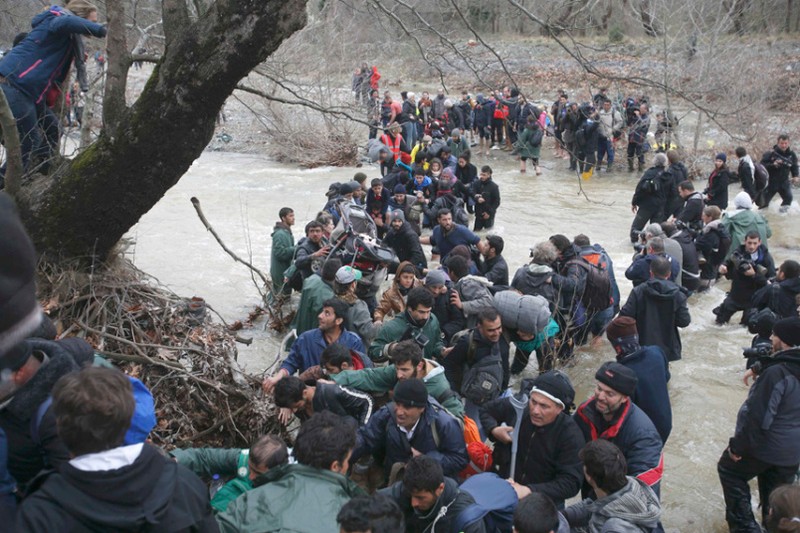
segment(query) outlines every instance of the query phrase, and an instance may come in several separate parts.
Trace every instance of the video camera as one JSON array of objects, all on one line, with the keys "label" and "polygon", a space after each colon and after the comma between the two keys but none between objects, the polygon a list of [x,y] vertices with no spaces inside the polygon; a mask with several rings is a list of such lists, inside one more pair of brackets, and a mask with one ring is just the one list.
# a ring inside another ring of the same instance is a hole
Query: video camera
[{"label": "video camera", "polygon": [[743,349],[743,357],[750,359],[754,359],[762,357],[767,357],[771,355],[772,351],[772,345],[759,345]]}]

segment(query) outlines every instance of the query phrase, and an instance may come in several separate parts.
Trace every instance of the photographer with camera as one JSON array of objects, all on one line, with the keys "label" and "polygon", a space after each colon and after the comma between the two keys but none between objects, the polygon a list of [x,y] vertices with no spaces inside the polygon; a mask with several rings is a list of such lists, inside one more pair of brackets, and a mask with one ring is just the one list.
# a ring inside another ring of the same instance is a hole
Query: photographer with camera
[{"label": "photographer with camera", "polygon": [[786,260],[780,265],[775,279],[769,286],[759,289],[754,295],[751,301],[751,306],[754,312],[751,318],[757,320],[756,315],[762,313],[770,313],[779,318],[798,317],[798,309],[797,298],[800,293],[800,263],[793,260]]},{"label": "photographer with camera", "polygon": [[726,519],[731,531],[759,531],[760,527],[752,513],[751,495],[749,481],[757,476],[762,512],[762,520],[765,524],[770,511],[767,502],[771,492],[780,485],[793,483],[800,461],[800,350],[800,318],[786,318],[775,323],[771,337],[773,356],[760,359],[761,368],[753,372],[758,376],[738,414],[735,433],[721,457],[717,466],[726,506]]},{"label": "photographer with camera", "polygon": [[774,261],[766,248],[762,243],[758,231],[752,230],[746,234],[744,241],[719,268],[719,273],[731,280],[731,288],[722,304],[713,310],[716,317],[716,324],[721,325],[726,324],[736,311],[743,311],[741,324],[746,324],[746,318],[751,305],[751,300],[756,291],[768,284],[767,279],[775,276]]},{"label": "photographer with camera", "polygon": [[777,143],[770,152],[764,153],[761,162],[767,170],[769,175],[767,188],[763,200],[760,204],[760,208],[766,208],[776,193],[782,197],[781,212],[786,212],[791,204],[793,199],[791,188],[790,175],[793,181],[797,181],[799,175],[797,154],[791,150],[788,135],[782,134],[778,136]]},{"label": "photographer with camera", "polygon": [[370,358],[376,362],[386,361],[389,357],[392,344],[403,340],[414,339],[423,350],[424,357],[428,359],[435,359],[439,357],[443,347],[442,336],[438,320],[431,312],[434,305],[434,298],[431,292],[425,287],[415,287],[408,292],[405,311],[383,325],[371,345],[368,351]]}]

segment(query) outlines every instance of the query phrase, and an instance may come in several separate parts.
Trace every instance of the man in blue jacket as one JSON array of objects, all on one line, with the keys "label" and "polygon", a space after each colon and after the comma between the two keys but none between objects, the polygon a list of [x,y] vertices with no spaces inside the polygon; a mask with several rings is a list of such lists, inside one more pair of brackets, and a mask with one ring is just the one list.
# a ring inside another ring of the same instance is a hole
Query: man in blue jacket
[{"label": "man in blue jacket", "polygon": [[356,462],[360,457],[377,452],[384,457],[384,470],[387,478],[397,463],[404,464],[414,457],[421,455],[426,455],[434,459],[442,465],[444,476],[455,477],[469,462],[462,428],[457,419],[446,411],[437,401],[428,396],[426,387],[422,380],[414,378],[400,381],[394,390],[394,401],[382,408],[372,416],[366,426],[359,429],[356,446],[350,461]]},{"label": "man in blue jacket", "polygon": [[607,327],[606,334],[617,354],[616,361],[636,372],[637,385],[631,400],[647,414],[656,428],[665,444],[672,428],[672,411],[667,386],[670,376],[666,355],[659,346],[640,346],[635,318],[626,316],[618,316]]},{"label": "man in blue jacket", "polygon": [[617,362],[605,362],[594,376],[597,382],[594,396],[578,407],[574,417],[587,442],[602,438],[611,441],[619,447],[625,457],[628,475],[635,477],[646,483],[658,496],[663,469],[662,440],[649,417],[630,400],[636,392],[638,378],[633,370]]},{"label": "man in blue jacket", "polygon": [[105,38],[107,28],[97,23],[97,8],[85,0],[71,0],[65,8],[54,6],[34,17],[31,30],[26,38],[5,55],[0,63],[0,87],[3,91],[16,121],[21,144],[23,166],[27,167],[32,151],[42,144],[37,122],[46,109],[46,95],[53,85],[64,81],[74,59],[83,60],[77,56],[83,49],[79,35],[88,35]]}]

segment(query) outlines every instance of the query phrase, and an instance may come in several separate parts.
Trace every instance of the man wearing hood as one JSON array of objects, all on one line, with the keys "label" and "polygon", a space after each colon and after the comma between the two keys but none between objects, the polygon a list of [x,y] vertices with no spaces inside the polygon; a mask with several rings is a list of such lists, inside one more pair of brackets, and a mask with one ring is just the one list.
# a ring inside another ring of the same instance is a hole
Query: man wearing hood
[{"label": "man wearing hood", "polygon": [[467,327],[472,328],[476,326],[478,321],[477,317],[479,312],[484,308],[493,306],[493,299],[488,287],[492,284],[483,277],[469,274],[469,261],[463,257],[454,254],[449,257],[446,264],[450,278],[454,285],[450,295],[451,302],[462,311],[467,321]]},{"label": "man wearing hood", "polygon": [[603,439],[590,441],[579,453],[584,465],[585,479],[597,495],[597,499],[587,499],[566,509],[563,513],[572,528],[588,527],[590,533],[651,531],[659,527],[661,508],[657,495],[646,483],[637,478],[626,476],[627,462],[620,449],[612,443]]},{"label": "man wearing hood", "polygon": [[641,344],[662,346],[669,362],[681,359],[681,342],[678,328],[689,326],[691,319],[687,305],[687,297],[676,284],[668,279],[671,272],[669,259],[663,257],[655,257],[650,263],[651,279],[633,289],[627,301],[620,311],[620,316],[629,316],[635,319],[640,336]]},{"label": "man wearing hood", "polygon": [[[759,213],[752,210],[753,204],[749,194],[744,191],[740,191],[734,199],[734,204],[735,210],[732,212],[727,211],[723,214],[721,223],[730,234],[732,243],[736,246],[743,243],[747,234],[751,231],[757,231],[764,246],[768,248],[768,240],[772,235],[768,221]],[[728,259],[735,249],[732,246],[725,259]]]},{"label": "man wearing hood", "polygon": [[[511,483],[520,499],[533,492],[545,494],[561,509],[565,501],[579,493],[583,478],[581,464],[578,454],[585,443],[584,436],[570,415],[575,393],[569,378],[560,371],[552,370],[539,375],[533,380],[529,395],[523,395],[527,400],[527,405],[521,413],[517,432],[517,412],[511,397],[498,398],[482,406],[480,410],[480,422],[495,445],[493,452],[493,470]],[[515,439],[519,447],[515,459],[514,479],[510,479],[512,444]]]},{"label": "man wearing hood", "polygon": [[270,272],[273,286],[273,294],[276,296],[283,293],[287,293],[291,292],[291,288],[284,284],[284,272],[288,269],[291,264],[295,249],[294,240],[291,229],[295,222],[295,213],[290,207],[282,207],[279,212],[279,222],[276,223],[271,236],[272,240]]},{"label": "man wearing hood", "polygon": [[402,261],[396,269],[392,285],[383,293],[380,301],[373,315],[376,322],[383,322],[383,320],[400,314],[406,309],[406,300],[410,291],[416,287],[420,287],[421,283],[417,277],[418,273],[414,265],[407,261]]},{"label": "man wearing hood", "polygon": [[427,273],[424,281],[424,285],[432,295],[434,299],[432,311],[433,315],[436,316],[439,322],[445,345],[449,345],[451,340],[452,336],[466,328],[466,318],[460,309],[453,304],[450,297],[450,292],[452,289],[452,283],[447,277],[444,271],[439,269],[430,269]]},{"label": "man wearing hood", "polygon": [[135,403],[130,381],[123,373],[113,369],[90,367],[62,378],[53,390],[53,406],[60,435],[72,458],[57,471],[37,478],[36,489],[21,505],[19,519],[20,530],[28,532],[49,532],[58,524],[59,531],[95,530],[136,531],[142,530],[218,532],[211,509],[207,488],[200,479],[183,466],[165,457],[153,447],[143,443],[123,445],[134,413]]},{"label": "man wearing hood", "polygon": [[791,150],[789,138],[787,134],[780,134],[772,150],[763,155],[761,162],[767,170],[769,175],[768,184],[763,201],[762,208],[767,207],[774,196],[778,194],[782,197],[781,212],[786,212],[791,205],[793,198],[791,188],[791,182],[796,181],[800,175],[798,171],[798,159],[796,153]]},{"label": "man wearing hood", "polygon": [[606,332],[608,338],[617,355],[616,361],[636,372],[637,386],[631,397],[632,401],[646,413],[653,423],[665,444],[672,428],[672,411],[667,386],[670,376],[667,360],[663,350],[658,346],[641,346],[635,320],[631,317],[619,316],[608,325]]},{"label": "man wearing hood", "polygon": [[392,248],[400,262],[407,262],[411,264],[421,272],[427,269],[427,260],[420,243],[418,235],[406,219],[402,210],[397,209],[390,212],[390,229],[382,242]]},{"label": "man wearing hood", "polygon": [[[476,502],[468,492],[460,490],[455,480],[444,476],[441,465],[434,459],[423,455],[411,459],[406,465],[403,480],[379,492],[390,497],[399,505],[405,517],[406,531],[412,533],[439,532],[448,532],[452,530],[459,515]],[[486,531],[483,520],[477,520],[461,530],[465,533],[482,533]]]},{"label": "man wearing hood", "polygon": [[756,532],[762,530],[753,516],[749,481],[757,476],[762,513],[762,520],[765,525],[770,511],[768,503],[772,491],[781,484],[793,484],[800,460],[800,349],[800,319],[795,317],[779,320],[773,327],[772,339],[773,355],[760,360],[757,378],[738,414],[735,432],[717,465],[726,505],[726,519],[731,531]]}]

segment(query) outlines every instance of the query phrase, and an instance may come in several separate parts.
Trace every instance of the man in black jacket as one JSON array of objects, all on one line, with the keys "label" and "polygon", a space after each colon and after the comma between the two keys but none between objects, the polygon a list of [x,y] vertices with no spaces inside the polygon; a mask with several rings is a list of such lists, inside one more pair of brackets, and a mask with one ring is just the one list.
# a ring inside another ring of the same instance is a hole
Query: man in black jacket
[{"label": "man in black jacket", "polygon": [[518,420],[513,398],[498,398],[482,406],[480,410],[481,424],[495,444],[493,454],[493,469],[502,477],[507,478],[511,475],[512,443],[516,439],[519,447],[515,460],[514,477],[510,480],[520,500],[532,492],[539,492],[548,496],[559,508],[563,508],[565,500],[577,494],[582,484],[583,473],[578,453],[585,443],[583,434],[569,414],[574,402],[574,390],[567,376],[559,371],[553,370],[540,375],[533,381],[528,402]]},{"label": "man in black jacket", "polygon": [[50,472],[38,477],[32,484],[34,491],[21,505],[19,519],[20,530],[28,532],[51,532],[57,523],[59,531],[131,531],[154,530],[168,532],[218,532],[209,502],[208,490],[199,478],[184,467],[165,457],[152,446],[146,444],[122,445],[134,412],[135,402],[130,382],[124,374],[114,369],[90,367],[62,378],[53,390],[53,406],[60,436],[73,458],[57,472]]},{"label": "man in black jacket", "polygon": [[681,222],[693,231],[697,231],[701,230],[703,226],[702,217],[703,209],[705,205],[702,194],[696,191],[692,182],[687,179],[679,184],[678,189],[679,195],[684,202],[675,217],[676,220]]},{"label": "man in black jacket", "polygon": [[507,263],[502,254],[504,247],[504,242],[503,238],[497,235],[490,235],[486,237],[486,243],[481,253],[483,259],[478,266],[481,274],[494,285],[488,288],[493,294],[498,291],[508,289],[509,283],[509,272]]},{"label": "man in black jacket", "polygon": [[[667,156],[662,153],[654,155],[653,166],[644,173],[637,184],[631,203],[633,212],[635,216],[631,226],[630,237],[632,243],[636,243],[639,239],[639,234],[648,222],[658,223],[662,221],[666,202],[666,197],[663,176],[667,162]],[[628,158],[632,169],[632,158]]]},{"label": "man in black jacket", "polygon": [[369,394],[342,387],[335,384],[318,382],[314,385],[307,385],[299,378],[293,375],[281,380],[275,385],[274,394],[275,405],[280,408],[289,408],[303,421],[310,419],[315,412],[330,411],[337,415],[351,419],[360,427],[366,424],[372,414],[373,408],[372,398]]},{"label": "man in black jacket", "polygon": [[689,326],[691,319],[687,304],[687,297],[677,285],[668,279],[670,275],[670,262],[666,257],[654,257],[650,264],[651,279],[633,289],[627,301],[620,311],[620,315],[633,317],[636,321],[641,345],[654,345],[662,347],[669,362],[681,359],[681,342],[678,328]]},{"label": "man in black jacket", "polygon": [[752,298],[757,290],[767,285],[767,280],[775,276],[774,262],[767,248],[762,245],[759,232],[755,230],[751,230],[746,234],[744,243],[738,247],[726,262],[719,267],[719,273],[731,280],[731,288],[721,305],[713,310],[718,325],[726,324],[737,311],[743,311],[741,323],[746,324]]},{"label": "man in black jacket", "polygon": [[753,516],[749,481],[757,477],[764,525],[770,512],[768,503],[770,494],[779,485],[793,483],[800,461],[800,351],[800,318],[786,318],[775,323],[772,336],[773,356],[760,359],[761,369],[757,371],[758,376],[738,414],[735,432],[717,465],[726,505],[726,519],[731,531],[744,532],[761,532],[760,527]]},{"label": "man in black jacket", "polygon": [[445,345],[449,345],[453,335],[467,327],[467,322],[466,317],[462,311],[451,302],[451,295],[452,286],[442,270],[434,269],[428,271],[424,281],[424,285],[434,297],[434,305],[432,309],[432,313],[438,319],[443,336]]},{"label": "man in black jacket", "polygon": [[405,218],[404,211],[397,209],[390,212],[390,228],[383,242],[393,249],[398,259],[398,263],[405,261],[409,261],[421,272],[427,269],[427,261],[418,236]]},{"label": "man in black jacket", "polygon": [[498,185],[492,179],[492,169],[488,165],[480,168],[479,179],[472,184],[472,196],[475,202],[475,214],[474,231],[485,229],[489,229],[493,227],[496,212],[500,205],[500,193]]},{"label": "man in black jacket", "polygon": [[780,194],[782,199],[781,212],[787,211],[793,200],[791,188],[791,181],[797,181],[799,175],[798,168],[798,159],[796,153],[791,150],[788,135],[780,134],[772,150],[763,155],[761,162],[767,170],[769,175],[768,184],[761,208],[767,207],[775,194]]},{"label": "man in black jacket", "polygon": [[[405,517],[406,531],[412,533],[421,533],[431,531],[448,532],[454,529],[456,519],[462,511],[475,503],[473,497],[468,493],[459,489],[457,484],[452,478],[444,477],[441,465],[433,458],[422,455],[412,458],[406,465],[403,480],[379,492],[390,497],[400,506]],[[478,520],[459,531],[466,533],[482,533],[486,532],[483,520]]]}]

